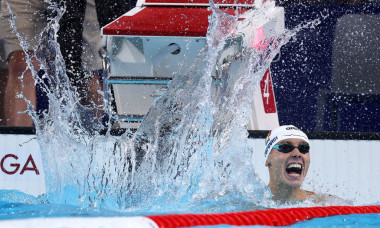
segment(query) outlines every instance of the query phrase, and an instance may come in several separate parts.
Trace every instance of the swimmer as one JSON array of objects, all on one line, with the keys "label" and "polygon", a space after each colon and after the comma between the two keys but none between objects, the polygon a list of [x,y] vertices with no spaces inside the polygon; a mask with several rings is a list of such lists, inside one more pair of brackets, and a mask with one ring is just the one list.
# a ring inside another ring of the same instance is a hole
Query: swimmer
[{"label": "swimmer", "polygon": [[272,193],[272,199],[280,204],[292,204],[309,201],[323,206],[334,205],[344,205],[351,204],[346,201],[335,196],[324,194],[319,194],[301,189],[301,186],[307,174],[310,163],[310,150],[309,139],[305,133],[293,125],[285,125],[272,130],[268,135],[265,142],[265,166],[267,166],[269,171],[270,181],[268,185]]}]

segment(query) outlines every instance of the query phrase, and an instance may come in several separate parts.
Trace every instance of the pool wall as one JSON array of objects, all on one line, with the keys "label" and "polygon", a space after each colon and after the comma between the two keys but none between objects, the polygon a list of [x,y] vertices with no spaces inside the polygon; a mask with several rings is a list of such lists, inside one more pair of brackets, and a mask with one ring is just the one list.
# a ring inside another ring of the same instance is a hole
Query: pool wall
[{"label": "pool wall", "polygon": [[[377,151],[380,146],[380,140],[355,140],[311,139],[311,163],[307,177],[305,181],[304,188],[316,192],[333,194],[345,199],[352,200],[357,204],[373,204],[380,201],[380,183],[377,179],[377,176],[380,172],[380,166],[377,164],[380,159],[380,155]],[[44,172],[42,162],[40,149],[37,141],[35,135],[19,134],[0,134],[0,143],[1,147],[0,158],[0,189],[16,189],[35,196],[39,195],[46,192]],[[254,151],[253,162],[256,171],[261,179],[268,184],[269,178],[267,169],[264,165],[264,157],[262,151],[264,151],[264,138],[250,138],[248,146]]]}]

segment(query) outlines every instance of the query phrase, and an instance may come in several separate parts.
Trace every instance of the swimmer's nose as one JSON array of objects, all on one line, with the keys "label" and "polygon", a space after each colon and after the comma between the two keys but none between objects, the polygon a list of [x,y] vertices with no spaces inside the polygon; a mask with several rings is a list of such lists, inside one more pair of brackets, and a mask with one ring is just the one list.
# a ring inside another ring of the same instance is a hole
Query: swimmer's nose
[{"label": "swimmer's nose", "polygon": [[301,157],[301,154],[299,150],[297,149],[299,148],[295,148],[293,151],[292,157],[297,158]]}]

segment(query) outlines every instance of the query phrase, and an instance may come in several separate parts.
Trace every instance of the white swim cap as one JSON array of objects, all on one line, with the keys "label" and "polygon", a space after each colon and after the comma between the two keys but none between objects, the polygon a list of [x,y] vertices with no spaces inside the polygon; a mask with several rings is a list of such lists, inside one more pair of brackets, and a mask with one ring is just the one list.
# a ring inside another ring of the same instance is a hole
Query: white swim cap
[{"label": "white swim cap", "polygon": [[309,141],[307,135],[302,131],[298,128],[292,125],[285,125],[276,128],[270,132],[266,138],[265,143],[265,150],[264,154],[265,158],[264,163],[265,164],[268,157],[274,145],[276,145],[278,142],[283,140],[292,138],[301,139],[309,143]]}]

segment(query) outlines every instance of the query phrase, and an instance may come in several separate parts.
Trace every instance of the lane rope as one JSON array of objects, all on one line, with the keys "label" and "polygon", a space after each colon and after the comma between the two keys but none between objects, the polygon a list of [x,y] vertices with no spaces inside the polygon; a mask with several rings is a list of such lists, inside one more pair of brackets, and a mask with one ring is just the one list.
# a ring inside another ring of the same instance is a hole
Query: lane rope
[{"label": "lane rope", "polygon": [[33,218],[0,220],[0,227],[25,228],[59,228],[63,227],[78,228],[89,227],[94,228],[99,227],[103,228],[107,227],[118,228],[170,228],[200,226],[224,225],[245,226],[257,225],[272,226],[288,226],[300,222],[316,218],[320,218],[337,215],[361,214],[380,213],[380,205],[374,206],[341,206],[319,207],[297,208],[273,209],[242,212],[207,214],[181,214],[163,215],[145,216],[123,217],[53,217],[49,218],[43,217]]},{"label": "lane rope", "polygon": [[339,206],[317,207],[295,208],[273,209],[242,212],[210,214],[188,214],[166,215],[162,215],[146,216],[156,223],[158,227],[163,228],[185,227],[198,226],[220,225],[224,224],[228,225],[243,226],[255,225],[274,226],[286,226],[294,224],[301,221],[309,220],[315,218],[319,218],[337,215],[362,214],[380,213],[380,205],[376,205],[372,206]]}]

